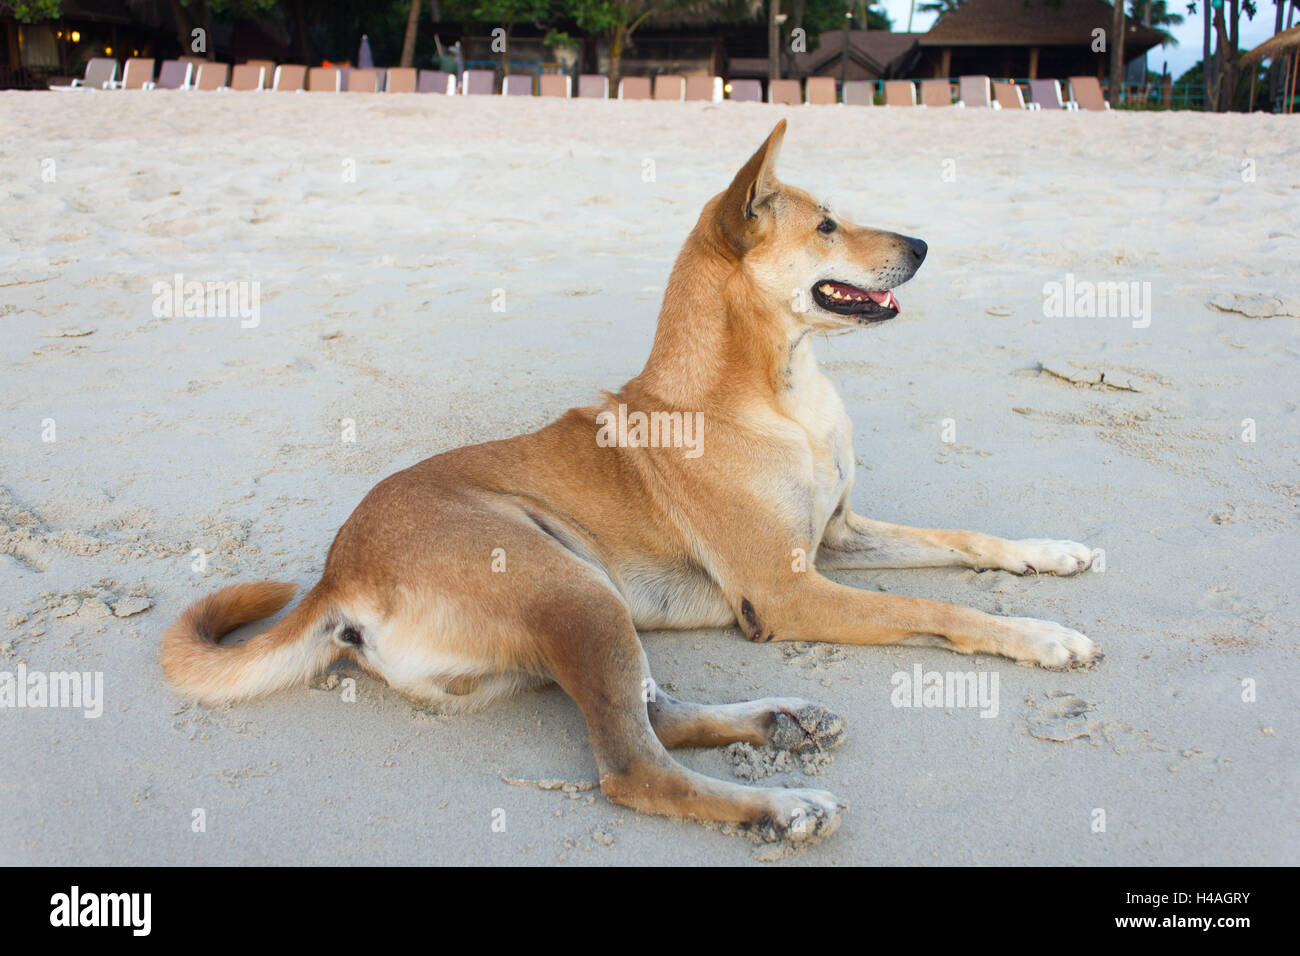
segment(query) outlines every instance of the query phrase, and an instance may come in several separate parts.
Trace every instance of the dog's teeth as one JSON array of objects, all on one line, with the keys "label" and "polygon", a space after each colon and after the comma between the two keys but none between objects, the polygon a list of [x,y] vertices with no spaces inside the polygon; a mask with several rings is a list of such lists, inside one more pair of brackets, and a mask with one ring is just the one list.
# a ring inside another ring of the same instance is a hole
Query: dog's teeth
[{"label": "dog's teeth", "polygon": [[828,283],[824,283],[819,290],[825,294],[831,294],[834,288]]}]

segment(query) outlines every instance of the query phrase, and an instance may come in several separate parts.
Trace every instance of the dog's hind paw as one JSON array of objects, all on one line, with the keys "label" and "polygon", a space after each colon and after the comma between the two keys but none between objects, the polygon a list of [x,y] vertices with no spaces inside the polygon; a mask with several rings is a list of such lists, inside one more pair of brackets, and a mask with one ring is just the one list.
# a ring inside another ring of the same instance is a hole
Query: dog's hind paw
[{"label": "dog's hind paw", "polygon": [[781,709],[773,712],[770,743],[773,747],[801,754],[808,754],[829,750],[841,742],[844,732],[844,722],[842,718],[820,705],[800,700],[781,702]]},{"label": "dog's hind paw", "polygon": [[772,806],[769,812],[754,825],[754,833],[762,842],[773,843],[780,841],[802,843],[821,840],[835,832],[841,821],[841,815],[848,805],[829,792],[813,789],[769,790],[772,795]]}]

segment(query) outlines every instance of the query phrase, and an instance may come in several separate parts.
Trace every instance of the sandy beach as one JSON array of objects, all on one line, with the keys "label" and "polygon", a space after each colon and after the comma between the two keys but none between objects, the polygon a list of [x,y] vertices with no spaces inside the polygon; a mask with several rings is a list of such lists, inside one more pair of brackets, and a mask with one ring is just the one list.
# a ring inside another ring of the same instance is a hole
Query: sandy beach
[{"label": "sandy beach", "polygon": [[[0,671],[101,673],[101,715],[70,707],[0,707],[0,864],[1288,864],[1300,849],[1296,539],[1300,449],[1300,122],[1273,115],[1011,113],[389,95],[0,92],[0,384]],[[533,429],[636,374],[647,356],[669,267],[698,214],[783,116],[790,124],[778,173],[858,221],[926,239],[931,250],[893,322],[817,345],[856,425],[855,511],[895,523],[1080,540],[1105,552],[1104,570],[1070,580],[951,569],[835,574],[847,584],[1064,622],[1100,642],[1107,658],[1096,670],[1059,673],[933,649],[749,644],[736,629],[642,634],[655,678],[679,698],[716,702],[785,695],[812,698],[844,716],[848,739],[826,759],[800,762],[735,751],[684,751],[681,762],[712,776],[829,789],[850,804],[842,826],[826,843],[775,861],[740,835],[635,813],[602,799],[582,716],[559,689],[542,689],[468,717],[426,713],[363,674],[342,670],[301,689],[212,711],[174,697],[157,663],[160,632],[194,599],[235,580],[315,581],[334,532],[375,481],[432,453]],[[895,675],[917,670],[996,676],[997,710],[894,706]],[[1078,308],[1080,283],[1125,283],[1135,291],[1128,315]],[[190,282],[234,284],[226,315],[185,315]],[[1056,283],[1067,308],[1045,306]]]}]

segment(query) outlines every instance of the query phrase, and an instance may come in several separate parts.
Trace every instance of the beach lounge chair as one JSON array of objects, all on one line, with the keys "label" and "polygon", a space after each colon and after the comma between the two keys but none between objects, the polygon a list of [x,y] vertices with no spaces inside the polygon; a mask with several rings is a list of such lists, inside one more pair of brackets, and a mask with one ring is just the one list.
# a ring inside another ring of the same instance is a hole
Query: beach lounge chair
[{"label": "beach lounge chair", "polygon": [[957,105],[969,108],[1000,108],[997,102],[993,100],[989,76],[961,76],[959,80],[959,99]]},{"label": "beach lounge chair", "polygon": [[578,91],[578,98],[593,98],[608,99],[609,80],[607,76],[585,74],[579,76]]},{"label": "beach lounge chair", "polygon": [[414,93],[417,89],[418,74],[416,68],[390,68],[386,72],[384,91],[388,93]]},{"label": "beach lounge chair", "polygon": [[1035,103],[1026,103],[1023,97],[1023,93],[1018,84],[1013,81],[997,81],[991,84],[995,99],[995,103],[1003,110],[1037,110],[1041,107]]},{"label": "beach lounge chair", "polygon": [[453,95],[457,93],[455,75],[449,72],[437,70],[419,70],[417,93],[431,93]]},{"label": "beach lounge chair", "polygon": [[502,85],[501,96],[533,96],[534,76],[525,74],[505,75]]},{"label": "beach lounge chair", "polygon": [[651,79],[647,77],[627,77],[620,80],[617,98],[621,100],[648,100],[652,99]]},{"label": "beach lounge chair", "polygon": [[836,81],[833,77],[811,76],[805,80],[805,102],[809,105],[837,105]]},{"label": "beach lounge chair", "polygon": [[723,99],[724,91],[721,77],[713,76],[690,76],[685,79],[684,100],[689,101],[705,101],[718,102]]},{"label": "beach lounge chair", "polygon": [[1099,80],[1094,76],[1069,77],[1068,83],[1071,99],[1078,109],[1103,112],[1110,109],[1111,105],[1105,99]]},{"label": "beach lounge chair", "polygon": [[884,86],[884,105],[891,107],[913,107],[917,106],[916,87],[913,82],[904,80],[898,81],[885,81]]},{"label": "beach lounge chair", "polygon": [[269,88],[276,72],[276,65],[274,61],[265,59],[250,59],[245,61],[243,65],[263,68],[263,73],[262,88]]},{"label": "beach lounge chair", "polygon": [[376,93],[380,91],[381,81],[381,73],[378,69],[362,68],[358,68],[347,71],[345,91],[351,92]]},{"label": "beach lounge chair", "polygon": [[538,78],[538,95],[542,97],[565,98],[571,98],[571,77],[567,74],[541,74]]},{"label": "beach lounge chair", "polygon": [[304,87],[307,73],[307,67],[300,65],[282,64],[276,67],[271,89],[278,91],[288,91],[295,92],[302,91]]},{"label": "beach lounge chair", "polygon": [[679,75],[661,74],[654,77],[653,84],[653,99],[660,101],[683,101],[685,97],[685,78]]},{"label": "beach lounge chair", "polygon": [[107,89],[141,90],[146,88],[146,84],[153,81],[155,60],[151,58],[131,58],[127,60],[121,81],[110,81],[103,87]]},{"label": "beach lounge chair", "polygon": [[844,105],[869,106],[874,105],[874,81],[864,80],[846,81],[843,86],[843,101]]},{"label": "beach lounge chair", "polygon": [[246,63],[234,66],[229,84],[223,89],[237,91],[260,91],[264,88],[266,71],[265,67],[259,64]]},{"label": "beach lounge chair", "polygon": [[214,91],[226,88],[229,78],[230,68],[228,64],[208,61],[199,65],[194,83],[194,89],[204,91]]},{"label": "beach lounge chair", "polygon": [[495,91],[495,72],[491,70],[465,70],[462,75],[460,91],[462,95],[492,95]]},{"label": "beach lounge chair", "polygon": [[145,83],[144,89],[186,90],[191,88],[191,81],[195,64],[186,60],[167,60],[162,63],[156,81]]},{"label": "beach lounge chair", "polygon": [[98,57],[90,59],[87,63],[83,78],[71,80],[70,84],[49,87],[54,90],[91,89],[105,89],[117,79],[118,63],[115,58]]},{"label": "beach lounge chair", "polygon": [[921,105],[928,108],[949,107],[953,105],[951,84],[945,79],[921,80]]},{"label": "beach lounge chair", "polygon": [[774,104],[787,105],[802,105],[804,100],[800,81],[792,79],[769,80],[767,101]]},{"label": "beach lounge chair", "polygon": [[338,67],[311,67],[307,72],[306,87],[307,92],[339,92],[343,89],[342,74]]},{"label": "beach lounge chair", "polygon": [[754,79],[740,79],[731,81],[730,99],[735,102],[762,102],[762,86],[761,81]]},{"label": "beach lounge chair", "polygon": [[1041,109],[1046,110],[1077,109],[1077,105],[1072,102],[1067,103],[1062,100],[1059,82],[1055,79],[1029,79],[1031,100]]}]

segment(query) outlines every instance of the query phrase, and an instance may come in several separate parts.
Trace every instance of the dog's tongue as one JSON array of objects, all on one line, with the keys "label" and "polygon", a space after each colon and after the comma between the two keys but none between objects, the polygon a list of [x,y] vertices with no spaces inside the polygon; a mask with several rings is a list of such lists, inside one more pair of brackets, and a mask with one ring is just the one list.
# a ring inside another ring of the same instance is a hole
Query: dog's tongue
[{"label": "dog's tongue", "polygon": [[897,311],[901,310],[897,299],[893,295],[892,290],[878,291],[873,291],[867,290],[868,297],[877,304],[887,308],[892,308]]}]

